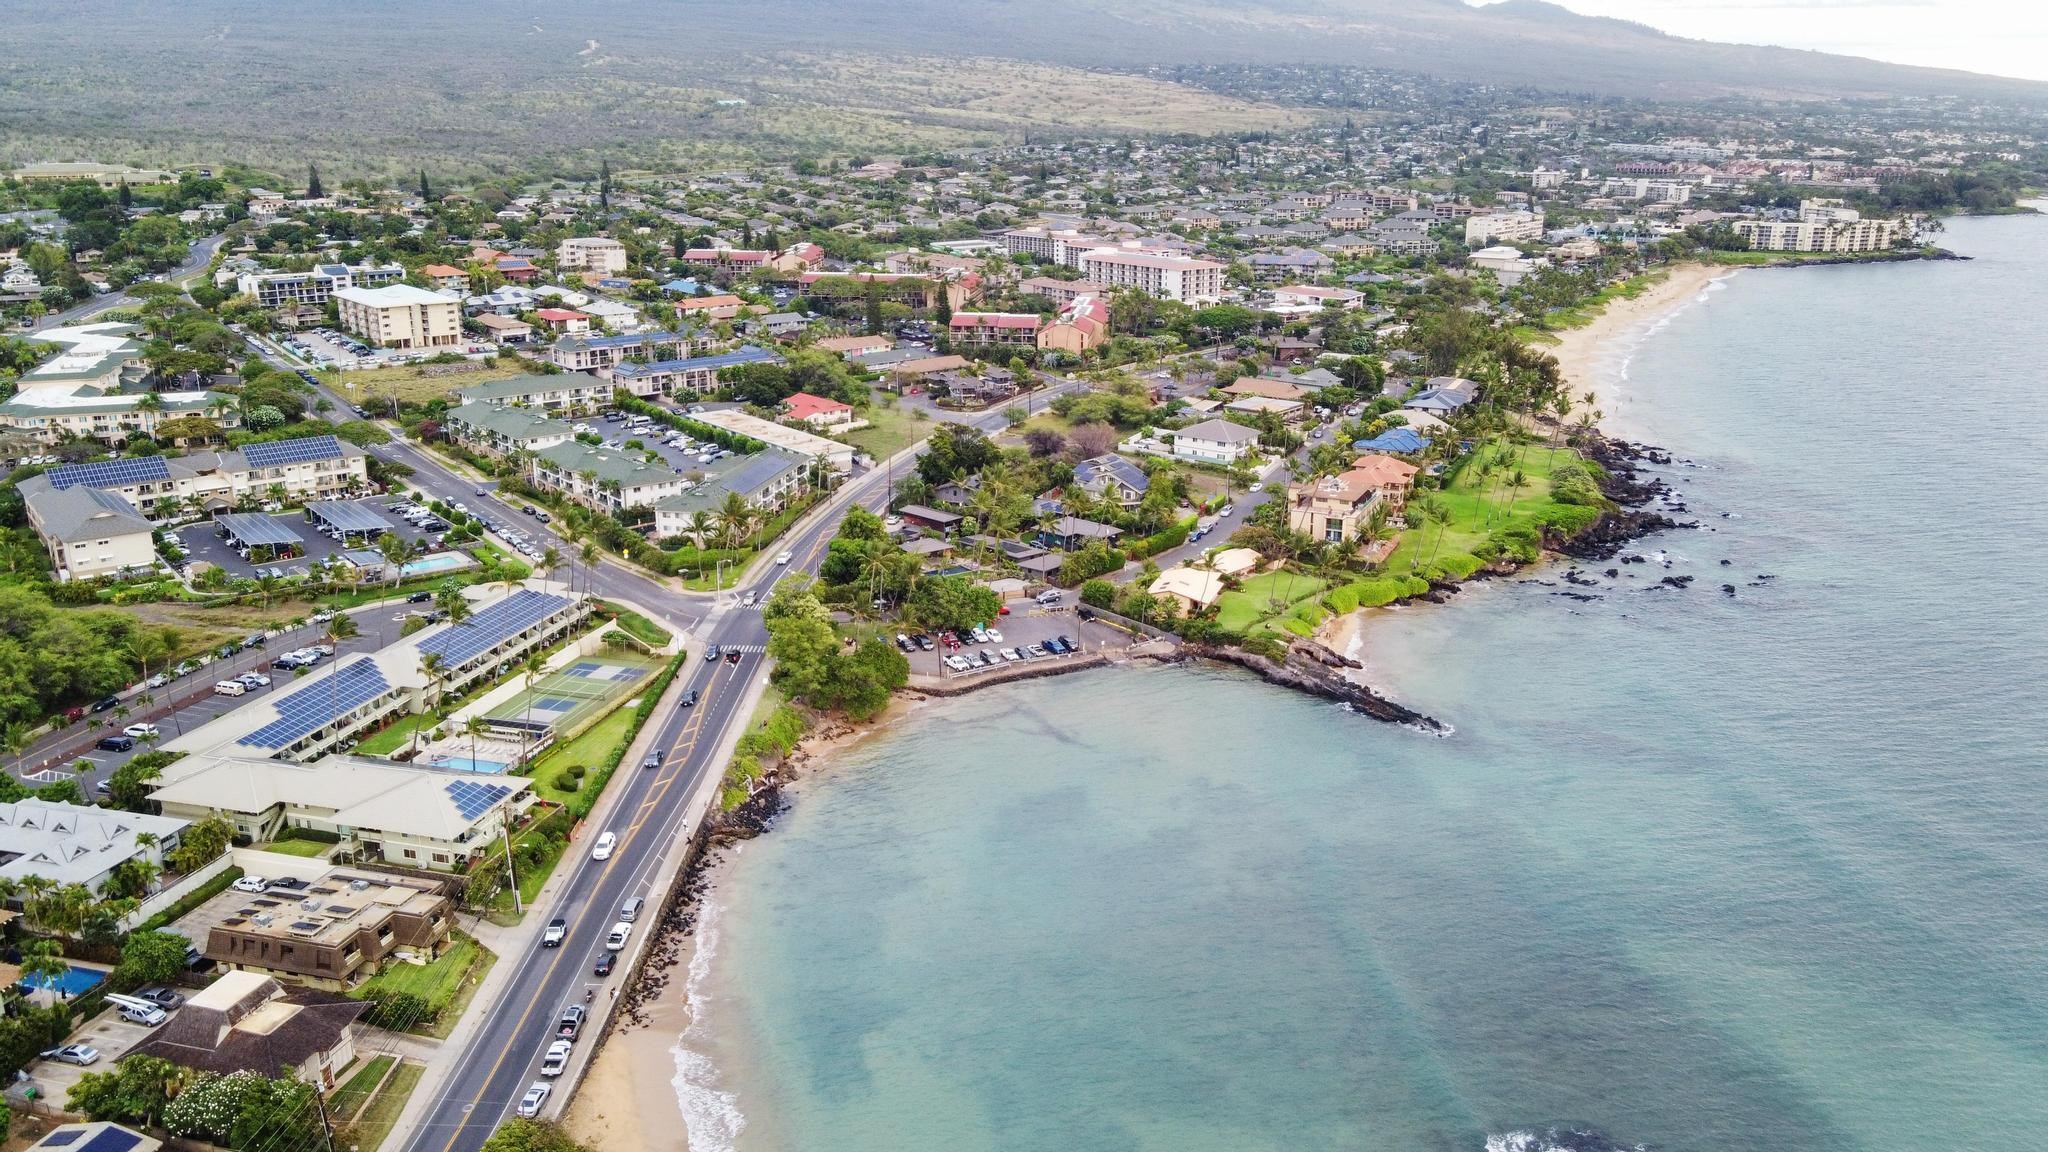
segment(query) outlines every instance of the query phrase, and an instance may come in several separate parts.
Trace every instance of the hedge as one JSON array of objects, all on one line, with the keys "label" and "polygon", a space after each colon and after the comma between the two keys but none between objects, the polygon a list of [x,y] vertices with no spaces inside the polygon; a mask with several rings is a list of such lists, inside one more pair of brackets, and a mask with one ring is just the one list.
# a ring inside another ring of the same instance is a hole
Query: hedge
[{"label": "hedge", "polygon": [[1136,560],[1153,556],[1184,544],[1195,527],[1196,522],[1193,518],[1179,522],[1151,536],[1123,544],[1123,548],[1131,559]]},{"label": "hedge", "polygon": [[749,454],[763,451],[769,446],[753,438],[679,415],[668,409],[648,403],[619,389],[614,395],[614,404],[618,409],[639,415],[644,415],[657,422],[686,433],[696,439],[713,443],[738,453]]},{"label": "hedge", "polygon": [[1344,614],[1362,607],[1378,607],[1427,592],[1430,586],[1428,581],[1420,577],[1395,575],[1375,577],[1352,582],[1332,589],[1325,594],[1324,602],[1333,613]]}]

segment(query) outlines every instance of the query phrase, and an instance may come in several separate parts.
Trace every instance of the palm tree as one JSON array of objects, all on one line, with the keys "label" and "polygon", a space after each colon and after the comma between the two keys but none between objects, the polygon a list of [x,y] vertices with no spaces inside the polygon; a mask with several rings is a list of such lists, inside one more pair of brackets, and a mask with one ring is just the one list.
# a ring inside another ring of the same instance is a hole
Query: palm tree
[{"label": "palm tree", "polygon": [[531,714],[533,699],[532,689],[537,680],[546,673],[546,658],[541,652],[535,652],[530,655],[522,666],[521,671],[526,691],[525,724],[522,728],[521,737],[522,746],[521,755],[522,762],[526,756],[525,742],[530,738]]},{"label": "palm tree", "polygon": [[34,740],[34,729],[26,723],[17,722],[5,726],[0,732],[0,749],[13,756],[17,774],[21,772],[22,756]]},{"label": "palm tree", "polygon": [[545,576],[549,575],[562,564],[562,556],[559,550],[551,545],[545,549],[537,564],[539,572]]},{"label": "palm tree", "polygon": [[273,596],[282,585],[283,581],[278,577],[267,572],[258,577],[256,582],[258,589],[262,594],[264,607],[267,610]]},{"label": "palm tree", "polygon": [[719,511],[719,519],[729,547],[737,547],[740,540],[749,529],[754,518],[754,512],[746,498],[738,492],[729,492]]},{"label": "palm tree", "polygon": [[[429,651],[420,656],[419,670],[426,679],[431,699],[424,711],[428,711],[438,705],[440,690],[446,674],[441,653]],[[420,734],[427,725],[423,723],[415,726],[413,734],[413,756],[418,756]]]},{"label": "palm tree", "polygon": [[443,612],[452,624],[462,625],[472,614],[468,600],[459,587],[450,584],[443,587],[434,595],[437,608]]},{"label": "palm tree", "polygon": [[464,733],[469,736],[472,742],[472,753],[471,768],[475,769],[478,753],[480,736],[487,730],[487,726],[482,716],[473,713],[464,722],[463,729]]},{"label": "palm tree", "polygon": [[700,509],[690,514],[688,521],[687,534],[691,537],[696,547],[701,550],[706,546],[706,541],[712,537],[717,525],[717,516],[707,509]]},{"label": "palm tree", "polygon": [[601,553],[595,541],[584,541],[579,550],[579,557],[584,567],[585,586],[584,590],[586,596],[590,594],[592,572]]},{"label": "palm tree", "polygon": [[22,957],[21,971],[25,981],[31,985],[53,990],[53,996],[56,984],[69,970],[69,966],[61,954],[61,948],[57,941],[50,939],[34,939],[23,944],[20,949]]}]

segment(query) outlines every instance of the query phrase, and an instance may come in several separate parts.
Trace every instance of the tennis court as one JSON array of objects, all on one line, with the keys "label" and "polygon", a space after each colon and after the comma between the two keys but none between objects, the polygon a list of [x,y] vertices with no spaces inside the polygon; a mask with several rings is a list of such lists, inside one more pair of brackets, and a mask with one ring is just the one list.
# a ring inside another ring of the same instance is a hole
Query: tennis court
[{"label": "tennis court", "polygon": [[537,740],[561,733],[606,710],[636,690],[659,664],[626,654],[608,654],[602,657],[587,657],[554,672],[493,709],[485,717],[486,724],[496,730]]}]

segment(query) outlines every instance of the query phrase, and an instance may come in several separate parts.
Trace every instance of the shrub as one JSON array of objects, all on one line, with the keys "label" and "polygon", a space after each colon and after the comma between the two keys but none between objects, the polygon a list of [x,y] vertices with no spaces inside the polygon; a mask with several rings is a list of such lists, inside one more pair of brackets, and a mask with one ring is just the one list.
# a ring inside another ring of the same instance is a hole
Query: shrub
[{"label": "shrub", "polygon": [[572,793],[576,792],[582,787],[582,777],[578,774],[566,770],[558,774],[555,783],[559,790]]},{"label": "shrub", "polygon": [[369,998],[371,1006],[362,1018],[366,1023],[393,1031],[404,1031],[432,1020],[436,1013],[423,997],[403,992],[380,992]]},{"label": "shrub", "polygon": [[1106,609],[1112,609],[1117,595],[1116,585],[1106,580],[1100,579],[1089,579],[1082,586],[1078,595],[1083,603]]}]

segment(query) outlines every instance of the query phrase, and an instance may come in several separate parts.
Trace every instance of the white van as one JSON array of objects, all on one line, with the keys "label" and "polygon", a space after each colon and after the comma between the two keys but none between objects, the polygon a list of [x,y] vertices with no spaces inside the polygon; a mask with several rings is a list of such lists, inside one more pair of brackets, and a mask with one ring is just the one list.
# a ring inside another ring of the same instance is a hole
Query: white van
[{"label": "white van", "polygon": [[592,859],[598,861],[608,860],[613,853],[617,839],[615,834],[609,830],[600,835],[593,846]]},{"label": "white van", "polygon": [[643,898],[635,896],[627,899],[622,905],[618,913],[620,921],[628,923],[636,922],[645,902]]},{"label": "white van", "polygon": [[213,690],[214,694],[219,696],[238,697],[246,695],[248,689],[246,685],[237,680],[225,680],[215,683]]}]

